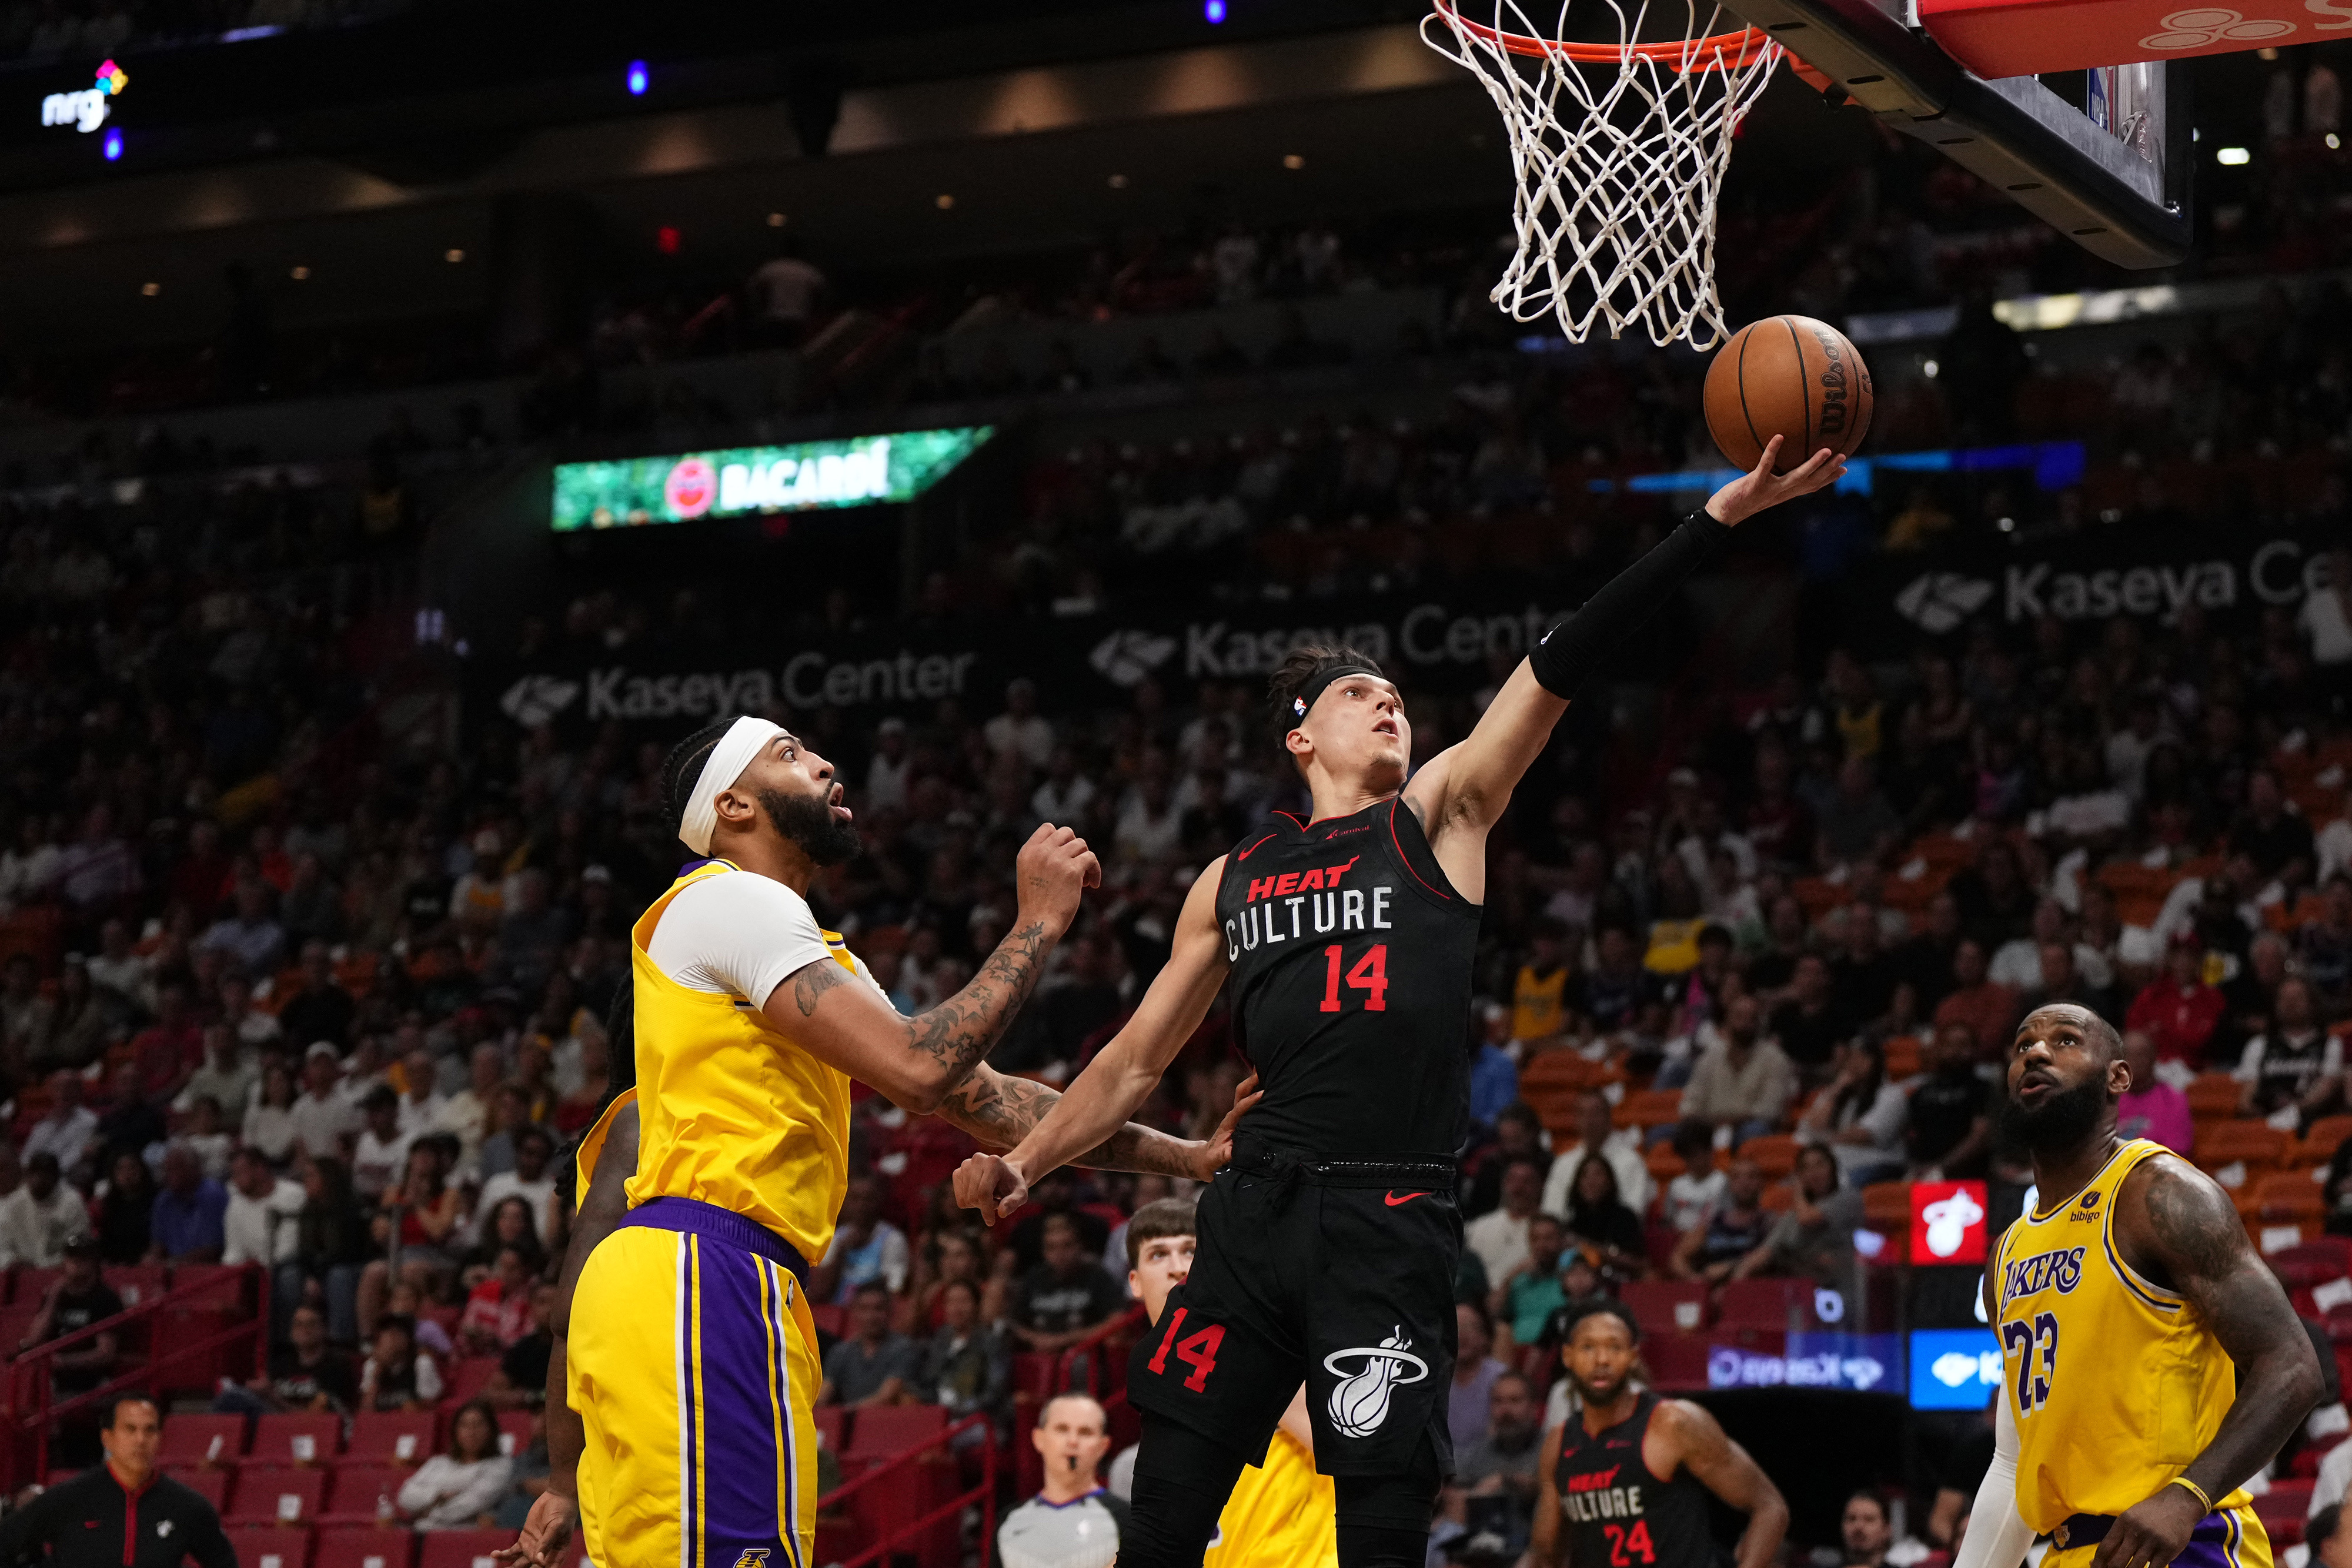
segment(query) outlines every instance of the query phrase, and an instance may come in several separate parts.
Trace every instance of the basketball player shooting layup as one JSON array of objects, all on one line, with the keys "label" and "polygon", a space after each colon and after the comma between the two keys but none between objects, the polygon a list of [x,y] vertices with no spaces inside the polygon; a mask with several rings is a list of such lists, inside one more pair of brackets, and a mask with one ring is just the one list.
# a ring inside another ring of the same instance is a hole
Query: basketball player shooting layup
[{"label": "basketball player shooting layup", "polygon": [[1687,1401],[1665,1400],[1634,1383],[1640,1332],[1629,1312],[1612,1301],[1586,1306],[1567,1324],[1561,1362],[1582,1408],[1547,1434],[1538,1464],[1539,1487],[1528,1557],[1531,1567],[1715,1568],[1721,1559],[1709,1526],[1710,1495],[1749,1517],[1737,1552],[1736,1568],[1768,1568],[1779,1552],[1790,1516],[1786,1503],[1771,1481],[1704,1407]]},{"label": "basketball player shooting layup", "polygon": [[2323,1385],[2315,1353],[2278,1281],[2256,1255],[2230,1198],[2210,1178],[2154,1142],[2123,1139],[2116,1131],[2116,1100],[2131,1084],[2115,1029],[2088,1009],[2062,1003],[2029,1014],[2011,1045],[2004,1118],[2032,1155],[2038,1202],[2005,1232],[1985,1280],[1986,1314],[2000,1333],[2006,1375],[1996,1414],[1996,1458],[1980,1488],[1956,1568],[2014,1568],[2038,1534],[2049,1541],[2044,1568],[2271,1568],[2270,1544],[2242,1485],[2271,1459],[2312,1408]]},{"label": "basketball player shooting layup", "polygon": [[1123,1568],[1196,1566],[1238,1474],[1263,1456],[1281,1412],[1305,1381],[1318,1469],[1335,1479],[1339,1562],[1347,1568],[1422,1563],[1434,1493],[1451,1463],[1444,1401],[1454,1348],[1453,1284],[1460,1243],[1455,1155],[1466,1132],[1468,1010],[1488,831],[1585,677],[1749,514],[1830,484],[1844,470],[1829,450],[1776,476],[1777,437],[1759,463],[1550,633],[1513,674],[1467,738],[1411,773],[1411,731],[1397,689],[1370,660],[1343,648],[1295,650],[1272,681],[1286,749],[1312,790],[1313,819],[1270,823],[1206,869],[1187,894],[1170,959],[1129,1021],[1009,1156],[976,1155],[957,1173],[957,1197],[990,1222],[1021,1207],[1033,1182],[1097,1142],[1143,1102],[1232,973],[1236,1036],[1264,1080],[1265,1099],[1242,1123],[1233,1157],[1199,1205],[1199,1263],[1134,1355],[1129,1388],[1145,1420]]}]

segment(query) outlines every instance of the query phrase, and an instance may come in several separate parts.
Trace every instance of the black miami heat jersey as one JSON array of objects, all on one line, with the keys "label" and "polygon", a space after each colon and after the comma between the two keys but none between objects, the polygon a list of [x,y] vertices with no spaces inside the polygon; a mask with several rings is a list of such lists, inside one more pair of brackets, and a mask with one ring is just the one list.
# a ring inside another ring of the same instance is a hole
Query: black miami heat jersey
[{"label": "black miami heat jersey", "polygon": [[1709,1527],[1709,1493],[1685,1472],[1661,1481],[1647,1469],[1642,1448],[1652,1415],[1661,1402],[1654,1393],[1643,1391],[1629,1417],[1598,1433],[1588,1433],[1581,1414],[1570,1416],[1554,1479],[1564,1526],[1570,1533],[1569,1562],[1594,1568],[1715,1568],[1722,1555]]},{"label": "black miami heat jersey", "polygon": [[1238,1043],[1260,1075],[1265,1098],[1246,1117],[1249,1133],[1266,1143],[1327,1155],[1453,1156],[1467,1131],[1470,1002],[1480,908],[1458,896],[1439,869],[1418,818],[1397,798],[1350,815],[1307,823],[1279,812],[1227,856],[1215,908],[1228,952],[1233,1013]]}]

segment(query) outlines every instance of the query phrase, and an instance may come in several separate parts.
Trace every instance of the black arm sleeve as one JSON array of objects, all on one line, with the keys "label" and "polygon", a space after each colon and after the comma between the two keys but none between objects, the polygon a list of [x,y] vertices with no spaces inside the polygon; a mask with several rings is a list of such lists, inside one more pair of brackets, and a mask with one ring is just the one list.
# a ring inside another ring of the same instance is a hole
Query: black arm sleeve
[{"label": "black arm sleeve", "polygon": [[1683,580],[1712,554],[1732,530],[1701,509],[1681,524],[1675,532],[1615,577],[1579,610],[1551,629],[1528,656],[1531,669],[1539,684],[1555,695],[1571,699],[1603,658],[1656,612]]}]

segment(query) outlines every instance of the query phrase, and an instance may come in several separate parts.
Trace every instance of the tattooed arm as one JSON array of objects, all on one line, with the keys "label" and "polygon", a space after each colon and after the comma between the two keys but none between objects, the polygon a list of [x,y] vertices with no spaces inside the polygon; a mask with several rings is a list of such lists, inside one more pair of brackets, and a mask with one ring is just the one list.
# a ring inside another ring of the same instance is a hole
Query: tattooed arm
[{"label": "tattooed arm", "polygon": [[[1234,1104],[1207,1141],[1184,1140],[1131,1121],[1094,1148],[1076,1155],[1071,1163],[1090,1168],[1158,1174],[1207,1181],[1230,1157],[1233,1129],[1240,1115],[1259,1099],[1255,1074],[1237,1087]],[[1054,1089],[1029,1080],[1001,1075],[983,1063],[938,1106],[936,1113],[995,1151],[1008,1150],[1016,1145],[1062,1096]]]},{"label": "tattooed arm", "polygon": [[1094,856],[1068,829],[1041,828],[1021,852],[1015,871],[1019,902],[1013,926],[969,985],[940,1006],[911,1019],[899,1015],[873,986],[848,984],[852,973],[831,957],[808,965],[776,986],[761,1009],[775,1028],[816,1057],[882,1092],[903,1109],[928,1113],[967,1078],[1033,992],[1047,953],[1075,916],[1082,887],[1098,884],[1099,872]]},{"label": "tattooed arm", "polygon": [[[2213,1438],[2181,1474],[2216,1502],[2257,1472],[2304,1421],[2323,1389],[2314,1348],[2277,1279],[2256,1255],[2229,1197],[2209,1177],[2177,1157],[2158,1155],[2131,1172],[2117,1193],[2112,1221],[2124,1260],[2153,1283],[2180,1295],[2237,1366],[2236,1394]],[[2093,1568],[2131,1568],[2142,1563],[2161,1568],[2179,1553],[2207,1508],[2185,1487],[2169,1483],[2121,1515],[2093,1558]]]},{"label": "tattooed arm", "polygon": [[961,1207],[977,1207],[987,1225],[1023,1206],[1031,1181],[1102,1145],[1151,1093],[1168,1064],[1198,1027],[1223,984],[1229,965],[1226,940],[1216,922],[1214,902],[1225,861],[1221,856],[1196,878],[1178,918],[1170,959],[1150,986],[1134,1013],[1010,1155],[976,1154],[960,1166],[955,1178],[957,1200]]}]

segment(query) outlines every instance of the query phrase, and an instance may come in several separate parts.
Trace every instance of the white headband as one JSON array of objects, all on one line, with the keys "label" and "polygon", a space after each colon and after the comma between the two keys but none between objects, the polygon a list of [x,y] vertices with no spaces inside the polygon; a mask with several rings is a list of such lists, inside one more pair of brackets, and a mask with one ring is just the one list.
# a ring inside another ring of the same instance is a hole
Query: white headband
[{"label": "white headband", "polygon": [[712,749],[691,790],[683,811],[677,837],[698,856],[708,856],[716,823],[715,797],[731,786],[773,738],[784,732],[781,725],[749,716],[738,718]]}]

